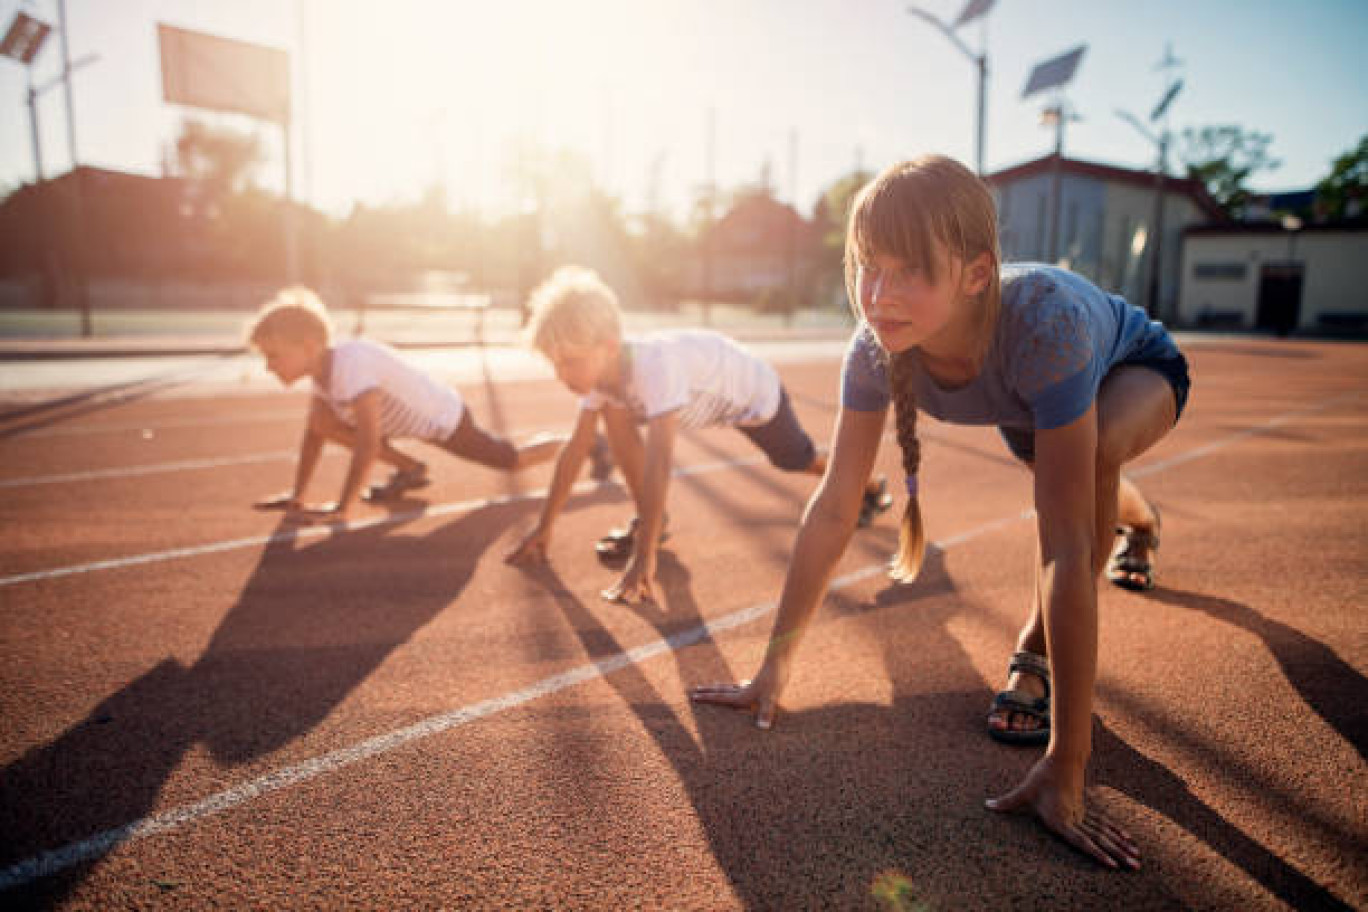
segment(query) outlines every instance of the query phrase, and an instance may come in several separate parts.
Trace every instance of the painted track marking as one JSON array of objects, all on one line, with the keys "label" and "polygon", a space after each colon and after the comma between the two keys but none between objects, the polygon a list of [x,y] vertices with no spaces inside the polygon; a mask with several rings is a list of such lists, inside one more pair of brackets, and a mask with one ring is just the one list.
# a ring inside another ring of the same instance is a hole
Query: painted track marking
[{"label": "painted track marking", "polygon": [[[763,617],[775,610],[775,602],[762,602],[684,631],[546,678],[524,688],[428,718],[420,722],[272,772],[190,804],[109,829],[80,842],[39,854],[0,871],[0,890],[12,889],[103,855],[124,842],[169,831],[245,803],[257,797],[321,776],[412,742],[486,718],[607,675],[665,653],[676,651]],[[1143,474],[1152,474],[1199,459],[1252,437],[1358,397],[1355,391],[1301,410],[1285,413],[1261,424],[1145,467]],[[943,551],[1032,517],[1035,510],[1027,509],[929,545]],[[885,564],[870,565],[832,580],[829,591],[847,588],[887,570]],[[681,470],[677,474],[698,474],[731,464],[721,463]]]}]

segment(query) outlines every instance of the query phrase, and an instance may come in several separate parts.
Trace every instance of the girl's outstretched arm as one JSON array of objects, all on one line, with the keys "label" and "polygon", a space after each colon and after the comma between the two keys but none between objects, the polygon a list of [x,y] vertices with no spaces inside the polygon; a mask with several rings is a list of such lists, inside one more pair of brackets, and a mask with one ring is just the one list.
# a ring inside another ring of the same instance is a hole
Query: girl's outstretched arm
[{"label": "girl's outstretched arm", "polygon": [[829,583],[832,570],[841,557],[856,526],[865,487],[878,452],[887,409],[871,412],[842,409],[837,418],[835,436],[826,472],[805,511],[790,560],[775,623],[763,665],[753,680],[736,684],[711,684],[693,688],[689,694],[694,701],[729,706],[753,713],[758,727],[767,729],[773,725],[780,698],[791,671],[793,656]]},{"label": "girl's outstretched arm", "polygon": [[991,810],[1032,812],[1054,833],[1108,867],[1138,867],[1139,855],[1129,836],[1094,802],[1090,805],[1084,793],[1084,777],[1091,750],[1092,699],[1097,663],[1097,620],[1096,499],[1097,419],[1095,406],[1066,427],[1036,433],[1035,496],[1040,544],[1039,587],[1053,685],[1051,739],[1045,755],[1016,789],[987,803]]}]

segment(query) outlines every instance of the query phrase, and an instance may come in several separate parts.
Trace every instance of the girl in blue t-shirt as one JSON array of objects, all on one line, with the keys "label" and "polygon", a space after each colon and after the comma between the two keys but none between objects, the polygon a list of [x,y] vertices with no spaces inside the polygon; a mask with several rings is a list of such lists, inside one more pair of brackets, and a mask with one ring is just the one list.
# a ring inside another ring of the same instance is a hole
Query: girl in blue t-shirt
[{"label": "girl in blue t-shirt", "polygon": [[948,422],[998,426],[1012,451],[1033,470],[1039,543],[1035,596],[1009,665],[1007,687],[992,701],[988,733],[1000,741],[1051,745],[1022,783],[987,806],[998,811],[1032,810],[1049,829],[1109,867],[1138,866],[1138,852],[1127,833],[1084,795],[1097,655],[1097,576],[1105,569],[1111,582],[1137,590],[1151,587],[1160,516],[1120,470],[1163,438],[1182,412],[1189,384],[1186,362],[1163,327],[1135,307],[1065,270],[1039,265],[1001,266],[994,203],[985,184],[956,161],[930,156],[891,167],[862,189],[853,206],[846,239],[846,281],[859,321],[843,366],[842,399],[828,471],[812,499],[797,537],[765,661],[752,682],[694,688],[692,699],[750,710],[761,728],[771,727],[791,669],[793,655],[854,529],[864,485],[875,461],[889,404],[893,406],[909,496],[891,575],[904,582],[916,578],[925,542],[917,499],[917,409]]}]

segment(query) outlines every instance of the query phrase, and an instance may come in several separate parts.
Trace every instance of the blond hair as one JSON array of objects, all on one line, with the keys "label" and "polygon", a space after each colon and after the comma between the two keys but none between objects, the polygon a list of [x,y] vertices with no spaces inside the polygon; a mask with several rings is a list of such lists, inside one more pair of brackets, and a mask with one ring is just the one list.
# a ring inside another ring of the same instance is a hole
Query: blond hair
[{"label": "blond hair", "polygon": [[[959,163],[944,156],[930,155],[890,166],[860,190],[853,205],[846,236],[844,267],[849,301],[862,321],[857,286],[858,265],[880,255],[895,257],[924,272],[931,282],[939,281],[937,246],[966,266],[986,253],[992,260],[987,287],[976,297],[983,328],[996,323],[1001,298],[996,206],[985,182]],[[889,375],[898,437],[909,494],[890,575],[903,582],[911,582],[919,573],[924,557],[925,535],[917,494],[920,447],[916,432],[917,403],[910,375],[912,350],[889,356]],[[991,339],[991,331],[978,334],[983,346]]]},{"label": "blond hair", "polygon": [[326,347],[331,341],[333,328],[325,306],[316,293],[304,286],[291,286],[278,291],[248,323],[246,330],[247,343],[258,347],[263,341],[313,342]]},{"label": "blond hair", "polygon": [[622,316],[616,293],[591,269],[575,266],[566,266],[558,269],[533,291],[529,301],[530,315],[525,337],[532,347],[550,356],[564,346],[588,346],[622,339]]}]

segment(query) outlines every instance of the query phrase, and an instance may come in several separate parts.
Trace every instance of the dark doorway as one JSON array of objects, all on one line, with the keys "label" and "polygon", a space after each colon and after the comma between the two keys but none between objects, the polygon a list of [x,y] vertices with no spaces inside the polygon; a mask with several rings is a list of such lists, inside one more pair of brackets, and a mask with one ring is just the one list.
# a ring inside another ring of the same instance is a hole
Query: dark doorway
[{"label": "dark doorway", "polygon": [[1261,270],[1257,309],[1257,328],[1272,330],[1282,337],[1288,335],[1297,327],[1298,322],[1304,273],[1304,265],[1300,262],[1285,261],[1264,263]]}]

